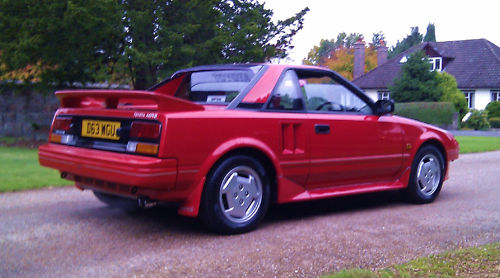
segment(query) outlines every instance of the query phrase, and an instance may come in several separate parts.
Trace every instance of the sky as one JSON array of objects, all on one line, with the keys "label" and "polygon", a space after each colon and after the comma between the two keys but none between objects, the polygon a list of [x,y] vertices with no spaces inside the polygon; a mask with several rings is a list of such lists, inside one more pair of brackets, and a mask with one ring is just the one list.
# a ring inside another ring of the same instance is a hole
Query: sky
[{"label": "sky", "polygon": [[394,46],[398,40],[400,41],[410,34],[411,27],[418,26],[421,34],[425,35],[428,23],[435,23],[437,41],[463,40],[484,38],[500,47],[500,0],[476,0],[472,1],[450,0],[420,0],[416,1],[396,0],[303,0],[259,0],[265,7],[274,11],[273,21],[285,19],[292,16],[307,6],[310,10],[305,17],[303,29],[296,34],[292,42],[294,49],[289,53],[289,57],[286,62],[294,64],[301,64],[309,51],[323,39],[335,39],[340,32],[364,34],[365,42],[371,42],[373,33],[383,31],[387,47]]}]

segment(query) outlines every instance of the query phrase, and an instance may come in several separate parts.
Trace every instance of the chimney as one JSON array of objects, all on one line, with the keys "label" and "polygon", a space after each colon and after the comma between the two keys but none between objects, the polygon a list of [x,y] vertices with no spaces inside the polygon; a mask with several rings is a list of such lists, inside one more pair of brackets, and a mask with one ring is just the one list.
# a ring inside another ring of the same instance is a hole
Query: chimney
[{"label": "chimney", "polygon": [[365,58],[365,42],[364,42],[361,37],[354,45],[354,62],[353,75],[353,79],[355,79],[364,74]]},{"label": "chimney", "polygon": [[379,66],[383,64],[387,61],[388,48],[386,47],[385,42],[386,41],[382,40],[381,39],[380,44],[377,48],[377,66]]}]

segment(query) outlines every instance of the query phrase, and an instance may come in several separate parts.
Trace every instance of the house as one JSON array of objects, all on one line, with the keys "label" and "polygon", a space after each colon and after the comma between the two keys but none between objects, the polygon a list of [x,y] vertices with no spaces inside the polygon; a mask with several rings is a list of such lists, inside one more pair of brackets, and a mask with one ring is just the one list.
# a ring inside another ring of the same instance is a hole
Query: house
[{"label": "house", "polygon": [[354,68],[354,78],[353,82],[374,100],[390,98],[388,87],[401,70],[402,66],[406,61],[409,54],[423,49],[429,58],[431,70],[447,72],[455,77],[459,88],[464,94],[468,102],[469,108],[481,110],[485,109],[486,105],[492,101],[500,101],[500,48],[486,39],[469,40],[438,42],[426,42],[413,47],[389,60],[384,59],[387,55],[387,48],[383,44],[377,49],[379,66],[371,71],[363,75],[363,68],[357,70],[356,67],[365,66],[355,61],[364,60],[364,53],[355,51],[362,45],[364,49],[364,43],[357,42],[355,47]]}]

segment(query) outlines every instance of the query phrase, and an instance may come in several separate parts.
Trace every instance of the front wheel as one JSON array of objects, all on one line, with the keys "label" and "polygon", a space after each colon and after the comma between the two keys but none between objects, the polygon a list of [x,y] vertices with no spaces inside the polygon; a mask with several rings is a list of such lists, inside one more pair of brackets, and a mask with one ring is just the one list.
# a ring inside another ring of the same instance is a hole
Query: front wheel
[{"label": "front wheel", "polygon": [[265,170],[259,161],[249,156],[238,155],[230,157],[223,161],[212,170],[207,179],[203,194],[202,203],[200,209],[200,216],[203,222],[212,230],[223,233],[239,233],[248,231],[256,227],[264,216],[269,205],[270,193],[269,179]]},{"label": "front wheel", "polygon": [[444,160],[440,151],[435,147],[431,145],[428,145],[421,148],[417,153],[413,162],[408,187],[405,191],[406,197],[411,201],[417,203],[430,203],[438,196],[442,186],[445,173]]}]

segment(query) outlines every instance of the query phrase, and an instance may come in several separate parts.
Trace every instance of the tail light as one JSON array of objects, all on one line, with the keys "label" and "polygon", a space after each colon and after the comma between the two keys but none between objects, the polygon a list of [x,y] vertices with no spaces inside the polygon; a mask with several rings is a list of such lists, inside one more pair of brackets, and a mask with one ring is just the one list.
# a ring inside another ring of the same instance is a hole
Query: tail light
[{"label": "tail light", "polygon": [[161,129],[161,125],[162,124],[158,123],[136,121],[132,122],[129,135],[132,140],[127,143],[127,152],[137,153],[149,155],[157,155],[159,150],[158,140],[160,136]]},{"label": "tail light", "polygon": [[53,122],[52,127],[52,132],[50,135],[49,141],[54,143],[58,143],[70,145],[74,145],[76,142],[76,137],[73,135],[67,133],[71,130],[72,126],[73,119],[70,117],[56,117]]},{"label": "tail light", "polygon": [[130,136],[131,138],[152,139],[158,139],[160,135],[160,131],[161,127],[159,123],[139,122],[133,122],[131,125]]},{"label": "tail light", "polygon": [[127,151],[129,152],[145,154],[150,155],[154,155],[158,154],[159,147],[157,143],[148,143],[131,141],[127,143]]},{"label": "tail light", "polygon": [[72,118],[59,118],[59,117],[55,119],[53,125],[53,130],[56,131],[61,131],[65,132],[69,130],[71,128]]}]

